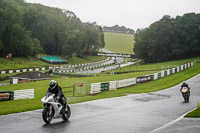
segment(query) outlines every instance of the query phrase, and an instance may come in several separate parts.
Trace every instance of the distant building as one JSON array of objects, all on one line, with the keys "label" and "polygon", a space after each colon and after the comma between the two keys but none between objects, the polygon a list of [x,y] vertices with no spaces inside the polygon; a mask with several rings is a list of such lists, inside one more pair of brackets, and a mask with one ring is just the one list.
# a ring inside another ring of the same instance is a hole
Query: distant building
[{"label": "distant building", "polygon": [[10,84],[15,84],[29,82],[33,82],[37,81],[44,80],[52,79],[52,77],[40,72],[27,72],[19,74],[18,74],[10,77]]}]

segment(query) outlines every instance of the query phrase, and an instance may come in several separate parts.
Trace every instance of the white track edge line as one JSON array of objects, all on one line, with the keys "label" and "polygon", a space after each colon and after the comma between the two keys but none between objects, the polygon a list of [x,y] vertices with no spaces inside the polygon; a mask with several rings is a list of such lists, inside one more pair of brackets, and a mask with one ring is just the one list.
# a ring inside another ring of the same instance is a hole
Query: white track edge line
[{"label": "white track edge line", "polygon": [[174,124],[184,118],[185,115],[195,110],[196,108],[193,109],[187,112],[178,118],[162,126],[158,128],[153,130],[154,131],[152,131],[148,133],[153,133],[159,131],[168,127]]}]

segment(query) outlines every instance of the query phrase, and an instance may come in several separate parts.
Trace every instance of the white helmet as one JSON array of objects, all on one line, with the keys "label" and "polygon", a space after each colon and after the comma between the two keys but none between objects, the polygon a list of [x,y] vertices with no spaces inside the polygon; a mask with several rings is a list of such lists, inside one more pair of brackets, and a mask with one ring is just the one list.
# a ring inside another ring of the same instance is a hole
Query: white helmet
[{"label": "white helmet", "polygon": [[51,80],[49,83],[51,89],[53,89],[57,86],[57,82],[55,80]]}]

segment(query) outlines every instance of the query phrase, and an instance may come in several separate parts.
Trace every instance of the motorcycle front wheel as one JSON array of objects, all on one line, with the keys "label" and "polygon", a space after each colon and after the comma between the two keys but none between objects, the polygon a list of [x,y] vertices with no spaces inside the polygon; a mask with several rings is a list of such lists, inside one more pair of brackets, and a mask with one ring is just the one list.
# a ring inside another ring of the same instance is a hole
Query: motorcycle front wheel
[{"label": "motorcycle front wheel", "polygon": [[66,112],[62,115],[62,119],[65,121],[66,121],[70,118],[71,114],[71,111],[69,106],[67,104],[66,108],[67,106],[67,110],[64,111]]},{"label": "motorcycle front wheel", "polygon": [[44,122],[46,122],[48,125],[51,121],[53,116],[52,115],[50,112],[50,109],[47,107],[45,107],[42,113],[42,115]]}]

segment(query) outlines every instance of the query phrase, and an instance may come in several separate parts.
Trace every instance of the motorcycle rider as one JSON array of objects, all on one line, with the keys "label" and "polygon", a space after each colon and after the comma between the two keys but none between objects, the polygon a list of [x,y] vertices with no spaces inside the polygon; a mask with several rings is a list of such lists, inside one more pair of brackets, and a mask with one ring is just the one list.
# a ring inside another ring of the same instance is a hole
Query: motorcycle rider
[{"label": "motorcycle rider", "polygon": [[186,81],[183,81],[182,85],[181,86],[180,91],[181,91],[183,87],[187,87],[189,92],[189,97],[190,95],[190,88],[188,84],[187,85]]},{"label": "motorcycle rider", "polygon": [[58,101],[63,107],[61,111],[63,114],[66,108],[66,98],[65,98],[63,93],[62,90],[62,89],[55,80],[51,80],[49,83],[50,88],[49,86],[48,90],[46,94],[46,97],[50,95],[51,94],[55,94],[55,96]]}]

